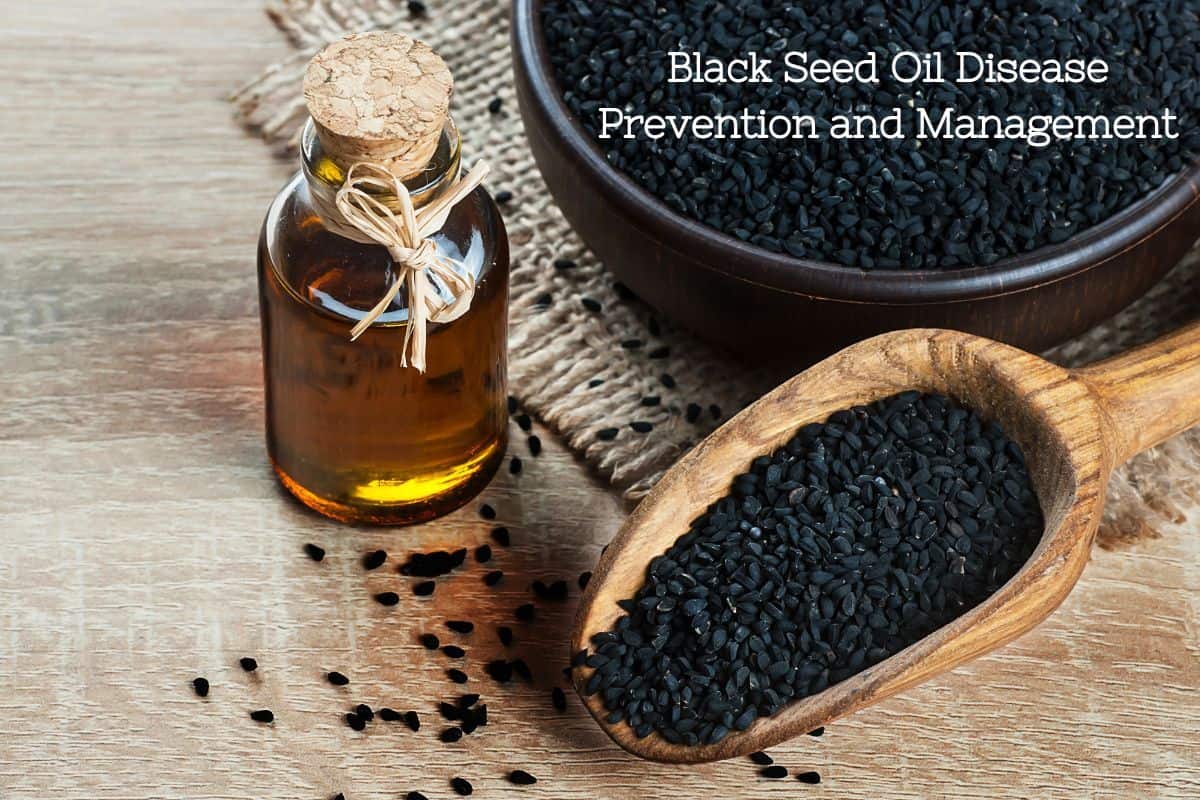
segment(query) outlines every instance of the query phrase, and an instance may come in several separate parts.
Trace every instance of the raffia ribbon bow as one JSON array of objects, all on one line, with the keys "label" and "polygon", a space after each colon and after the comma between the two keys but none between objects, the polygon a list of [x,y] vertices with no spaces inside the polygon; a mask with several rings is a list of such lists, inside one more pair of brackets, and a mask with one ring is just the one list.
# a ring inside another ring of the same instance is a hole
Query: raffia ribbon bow
[{"label": "raffia ribbon bow", "polygon": [[[402,366],[412,366],[422,373],[426,370],[427,325],[431,322],[444,323],[460,318],[468,310],[475,291],[475,278],[464,266],[438,252],[437,243],[427,238],[444,227],[451,209],[476,189],[490,172],[487,163],[480,162],[438,197],[418,210],[403,182],[378,163],[360,162],[350,168],[334,200],[340,219],[330,226],[337,233],[342,224],[370,240],[387,248],[400,274],[382,298],[351,331],[351,341],[356,340],[386,311],[402,288],[407,288],[409,316],[402,349]],[[396,211],[383,202],[381,195],[393,194],[396,199]],[[439,288],[452,299],[447,302]]]}]

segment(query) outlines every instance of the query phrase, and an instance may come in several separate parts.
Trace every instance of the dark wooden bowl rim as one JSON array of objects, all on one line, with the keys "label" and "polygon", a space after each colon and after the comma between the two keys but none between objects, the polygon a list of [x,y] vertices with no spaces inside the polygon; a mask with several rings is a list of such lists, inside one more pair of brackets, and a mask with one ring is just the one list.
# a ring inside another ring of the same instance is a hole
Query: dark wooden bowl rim
[{"label": "dark wooden bowl rim", "polygon": [[664,246],[714,272],[776,291],[841,302],[882,304],[953,303],[1005,295],[1062,280],[1093,269],[1153,236],[1200,199],[1200,163],[1193,165],[1127,209],[1063,242],[997,262],[991,266],[948,270],[864,271],[829,263],[798,259],[749,244],[679,214],[608,163],[599,147],[565,105],[543,40],[540,10],[543,0],[514,0],[513,11],[515,67],[524,71],[536,107],[528,111],[540,114],[564,145],[574,167],[582,173],[577,191],[596,191],[616,209],[627,222]]}]

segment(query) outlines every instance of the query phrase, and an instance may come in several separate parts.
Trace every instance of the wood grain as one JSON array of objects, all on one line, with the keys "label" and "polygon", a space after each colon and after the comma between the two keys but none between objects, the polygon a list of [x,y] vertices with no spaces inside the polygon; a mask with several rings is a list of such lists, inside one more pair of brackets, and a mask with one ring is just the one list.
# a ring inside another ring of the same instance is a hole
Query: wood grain
[{"label": "wood grain", "polygon": [[[274,163],[233,125],[223,96],[246,77],[289,51],[253,2],[63,2],[5,6],[1,99],[9,159],[0,177],[0,747],[0,797],[7,800],[326,798],[341,790],[349,800],[393,800],[411,788],[449,799],[448,778],[459,773],[475,782],[476,797],[603,798],[745,797],[750,798],[1186,798],[1200,795],[1200,537],[1176,532],[1125,551],[1096,553],[1076,591],[1044,625],[999,651],[837,723],[820,739],[803,738],[772,750],[780,764],[822,773],[821,787],[759,780],[744,760],[684,769],[641,762],[612,745],[576,701],[560,716],[547,699],[563,662],[575,598],[518,630],[519,652],[534,666],[536,686],[492,687],[481,675],[482,662],[502,653],[493,633],[530,594],[526,582],[590,569],[626,510],[544,431],[548,449],[517,480],[505,474],[486,495],[512,529],[516,545],[496,558],[508,576],[498,591],[484,591],[477,565],[442,583],[432,601],[418,602],[389,568],[365,574],[356,559],[374,546],[401,555],[411,549],[482,542],[488,528],[469,511],[414,531],[382,532],[340,528],[301,510],[276,488],[265,461],[253,258],[260,215],[293,166]],[[434,702],[453,691],[440,675],[445,661],[418,648],[415,617],[470,617],[481,626],[469,639],[472,687],[485,687],[494,723],[453,748],[437,743]],[[420,710],[428,726],[416,735],[379,726],[355,735],[339,715],[359,701]],[[501,777],[517,764],[541,780],[518,794]],[[402,591],[402,605],[384,610],[368,598],[387,587]],[[214,683],[208,701],[195,699],[187,682],[200,673]],[[307,540],[325,544],[330,556],[317,566],[300,553]],[[344,691],[323,684],[321,671],[337,668],[353,679]],[[278,714],[272,728],[251,723],[246,712],[266,706]],[[259,658],[260,672],[247,677],[236,665],[244,654]]]}]

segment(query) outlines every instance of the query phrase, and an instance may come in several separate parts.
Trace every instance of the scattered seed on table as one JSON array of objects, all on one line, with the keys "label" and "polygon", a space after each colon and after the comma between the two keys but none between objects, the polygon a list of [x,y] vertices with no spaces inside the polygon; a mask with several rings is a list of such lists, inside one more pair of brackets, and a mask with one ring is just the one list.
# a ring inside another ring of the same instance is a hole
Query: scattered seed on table
[{"label": "scattered seed on table", "polygon": [[591,579],[592,575],[592,571],[583,571],[578,578],[578,585],[581,590],[586,589]]},{"label": "scattered seed on table", "polygon": [[369,571],[374,570],[383,565],[387,558],[387,553],[380,549],[364,555],[362,562],[365,569]]},{"label": "scattered seed on table", "polygon": [[709,406],[710,417],[711,416],[713,420],[719,420],[722,416],[722,409],[717,404],[713,404]]},{"label": "scattered seed on table", "polygon": [[457,684],[465,684],[468,680],[468,676],[462,670],[455,668],[446,669],[446,676],[453,682]]},{"label": "scattered seed on table", "polygon": [[406,725],[414,732],[419,731],[420,727],[420,722],[419,715],[414,711],[406,711],[403,717]]},{"label": "scattered seed on table", "polygon": [[519,406],[517,398],[515,396],[509,395],[507,398],[507,408],[510,415],[516,413]]},{"label": "scattered seed on table", "polygon": [[274,716],[273,712],[267,709],[250,711],[250,718],[255,721],[261,723],[270,723],[274,721]]},{"label": "scattered seed on table", "polygon": [[474,552],[476,563],[487,563],[492,560],[493,554],[491,546],[487,544],[484,544],[477,547]]},{"label": "scattered seed on table", "polygon": [[344,686],[348,685],[350,681],[348,677],[337,671],[331,671],[326,674],[326,678],[329,683],[335,686]]},{"label": "scattered seed on table", "polygon": [[609,427],[597,431],[596,438],[602,441],[612,441],[616,439],[619,433],[619,429],[613,427]]},{"label": "scattered seed on table", "polygon": [[515,615],[518,620],[527,622],[533,620],[535,616],[535,607],[530,602],[517,607],[515,611]]},{"label": "scattered seed on table", "polygon": [[532,673],[526,662],[520,657],[509,662],[514,673],[528,682],[532,682]]},{"label": "scattered seed on table", "polygon": [[819,737],[823,735],[826,729],[822,726],[815,729],[807,733],[812,737]]},{"label": "scattered seed on table", "polygon": [[374,598],[379,604],[390,607],[398,604],[400,599],[397,593],[390,591],[375,594]]},{"label": "scattered seed on table", "polygon": [[461,709],[456,705],[443,701],[438,704],[438,709],[444,719],[451,721],[458,721],[461,717]]},{"label": "scattered seed on table", "polygon": [[775,762],[769,754],[761,751],[750,753],[749,757],[752,762],[760,766],[770,766]]},{"label": "scattered seed on table", "polygon": [[635,338],[622,340],[619,345],[626,350],[637,350],[642,348],[645,344],[643,340]]},{"label": "scattered seed on table", "polygon": [[578,265],[576,261],[564,258],[561,258],[554,261],[554,268],[561,271],[570,270],[575,269]]},{"label": "scattered seed on table", "polygon": [[701,406],[695,403],[689,403],[686,408],[685,417],[688,423],[694,423],[698,421],[701,415],[703,410]]},{"label": "scattered seed on table", "polygon": [[432,579],[448,574],[463,564],[467,554],[466,547],[453,551],[438,551],[427,553],[412,553],[408,560],[397,569],[400,573],[407,576]]},{"label": "scattered seed on table", "polygon": [[565,693],[560,687],[554,687],[551,693],[552,705],[560,712],[565,711],[567,706]]},{"label": "scattered seed on table", "polygon": [[799,781],[808,784],[817,784],[821,783],[821,777],[819,773],[815,771],[810,771],[801,773],[796,776]]},{"label": "scattered seed on table", "polygon": [[461,796],[470,796],[473,792],[473,785],[468,781],[460,777],[455,777],[450,782],[451,786],[456,793]]},{"label": "scattered seed on table", "polygon": [[363,719],[368,722],[372,721],[375,715],[374,712],[369,705],[364,704],[360,704],[356,706],[355,712]]},{"label": "scattered seed on table", "polygon": [[422,793],[418,791],[409,791],[406,796],[406,800],[428,800],[427,796]]},{"label": "scattered seed on table", "polygon": [[513,639],[513,632],[511,628],[507,626],[500,626],[497,630],[499,641],[505,646],[511,646]]},{"label": "scattered seed on table", "polygon": [[537,435],[530,435],[527,439],[528,449],[532,457],[538,457],[542,451],[542,443],[540,439]]},{"label": "scattered seed on table", "polygon": [[432,580],[426,580],[414,584],[412,591],[415,596],[424,597],[432,596],[436,589],[436,582]]},{"label": "scattered seed on table", "polygon": [[459,659],[465,657],[465,650],[459,646],[453,645],[447,645],[441,648],[443,654],[450,658]]},{"label": "scattered seed on table", "polygon": [[438,636],[432,633],[424,633],[418,638],[423,647],[428,650],[437,650],[441,644]]},{"label": "scattered seed on table", "polygon": [[532,418],[527,414],[521,414],[514,419],[522,431],[529,432],[532,428]]},{"label": "scattered seed on table", "polygon": [[650,360],[661,360],[669,357],[671,351],[669,346],[661,346],[650,351],[647,356]]},{"label": "scattered seed on table", "polygon": [[495,196],[495,200],[497,204],[503,206],[509,204],[514,198],[513,192],[508,190],[500,190]]},{"label": "scattered seed on table", "polygon": [[421,0],[409,0],[407,7],[411,16],[416,17],[424,17],[427,13],[427,8],[426,3]]},{"label": "scattered seed on table", "polygon": [[480,506],[479,513],[482,518],[486,520],[493,520],[496,518],[497,514],[494,508],[490,504],[484,503]]},{"label": "scattered seed on table", "polygon": [[359,715],[353,712],[347,712],[344,716],[345,721],[350,728],[360,732],[366,729],[366,720]]},{"label": "scattered seed on table", "polygon": [[589,312],[598,313],[602,311],[602,304],[598,301],[589,297],[583,297],[580,301],[582,306]]},{"label": "scattered seed on table", "polygon": [[304,545],[304,552],[314,561],[319,562],[323,560],[326,554],[325,550],[316,544],[309,543]]},{"label": "scattered seed on table", "polygon": [[465,709],[474,706],[480,698],[480,695],[476,693],[467,693],[460,696],[456,702],[459,708]]},{"label": "scattered seed on table", "polygon": [[508,776],[508,780],[515,785],[523,786],[537,784],[537,779],[532,775],[524,770],[516,769],[510,772]]},{"label": "scattered seed on table", "polygon": [[518,475],[522,472],[523,466],[521,459],[515,455],[511,457],[509,465],[509,472],[513,475]]},{"label": "scattered seed on table", "polygon": [[596,378],[588,381],[587,387],[590,389],[594,389],[604,384],[606,380]]},{"label": "scattered seed on table", "polygon": [[502,109],[503,100],[499,97],[494,97],[489,103],[487,107],[489,112],[494,115],[499,114]]},{"label": "scattered seed on table", "polygon": [[203,677],[198,677],[193,679],[192,684],[195,694],[202,698],[207,697],[209,693],[210,687],[209,681]]},{"label": "scattered seed on table", "polygon": [[497,527],[492,530],[490,535],[495,543],[503,547],[509,547],[511,544],[511,538],[509,530],[505,527]]},{"label": "scattered seed on table", "polygon": [[250,657],[244,657],[239,659],[239,666],[246,672],[254,672],[258,667],[257,659]]},{"label": "scattered seed on table", "polygon": [[381,707],[378,712],[378,715],[381,720],[388,722],[394,722],[402,719],[402,715],[398,712],[388,707]]},{"label": "scattered seed on table", "polygon": [[487,586],[494,586],[500,582],[504,573],[500,570],[494,570],[485,574],[483,580]]},{"label": "scattered seed on table", "polygon": [[656,395],[652,396],[645,396],[641,398],[640,405],[644,407],[657,407],[661,405],[661,397]]},{"label": "scattered seed on table", "polygon": [[788,777],[788,771],[785,767],[777,765],[765,766],[760,772],[762,777],[770,779],[780,779]]},{"label": "scattered seed on table", "polygon": [[539,599],[558,602],[565,601],[568,596],[568,588],[565,580],[557,580],[547,585],[539,580],[533,581],[533,587],[535,594]]},{"label": "scattered seed on table", "polygon": [[451,727],[443,730],[439,737],[442,742],[447,743],[453,743],[462,739],[463,735],[463,730],[458,727]]},{"label": "scattered seed on table", "polygon": [[653,424],[645,421],[635,421],[630,423],[630,428],[636,432],[644,434],[653,430]]},{"label": "scattered seed on table", "polygon": [[344,793],[338,792],[340,793],[335,794],[330,800],[345,800],[345,798]]},{"label": "scattered seed on table", "polygon": [[543,292],[536,297],[534,301],[534,306],[540,310],[544,310],[553,304],[553,296],[548,292]]},{"label": "scattered seed on table", "polygon": [[471,633],[474,629],[474,624],[468,621],[454,620],[450,620],[445,622],[447,628],[457,633],[464,634]]},{"label": "scattered seed on table", "polygon": [[667,373],[663,373],[659,379],[661,384],[668,389],[672,389],[676,387],[676,381],[673,376]]},{"label": "scattered seed on table", "polygon": [[502,659],[497,659],[489,662],[486,666],[486,670],[489,676],[499,683],[508,683],[512,679],[513,669],[510,663]]}]

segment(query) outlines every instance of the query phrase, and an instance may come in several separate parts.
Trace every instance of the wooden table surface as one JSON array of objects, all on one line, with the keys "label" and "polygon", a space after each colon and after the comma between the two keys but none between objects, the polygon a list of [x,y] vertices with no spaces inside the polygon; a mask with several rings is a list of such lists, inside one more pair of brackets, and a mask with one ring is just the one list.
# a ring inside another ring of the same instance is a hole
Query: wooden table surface
[{"label": "wooden table surface", "polygon": [[[547,450],[517,478],[504,474],[485,494],[515,538],[495,561],[508,575],[497,589],[484,588],[479,564],[441,581],[434,598],[416,599],[393,567],[411,550],[483,543],[490,527],[470,508],[436,524],[400,531],[354,530],[324,522],[283,497],[268,469],[262,444],[260,362],[253,258],[260,215],[292,166],[278,163],[232,123],[225,93],[288,50],[255,2],[114,0],[31,3],[3,0],[2,111],[6,156],[0,191],[0,798],[127,798],[397,798],[413,788],[446,799],[455,774],[472,780],[478,797],[604,798],[785,797],[841,798],[1200,797],[1200,536],[1174,533],[1115,552],[1099,551],[1075,593],[1045,625],[1000,652],[776,751],[778,764],[821,773],[822,785],[762,780],[745,760],[690,769],[642,763],[621,753],[593,726],[574,697],[563,715],[548,700],[561,676],[578,572],[589,567],[626,512],[621,502],[546,433]],[[454,746],[441,745],[435,703],[457,694],[442,674],[449,659],[420,649],[416,636],[450,618],[470,618],[480,626],[466,641],[469,689],[484,693],[492,724]],[[481,671],[502,649],[494,633],[530,595],[528,581],[558,577],[572,581],[571,601],[542,606],[533,624],[515,623],[518,653],[535,671],[535,685],[496,686]],[[420,711],[425,724],[419,733],[379,722],[355,734],[341,715],[358,702]],[[357,559],[378,546],[392,553],[388,566],[368,574]],[[539,776],[536,787],[516,790],[502,778],[514,766]],[[388,610],[370,599],[385,588],[400,591],[402,603]],[[197,675],[212,681],[209,699],[195,698],[188,682]],[[321,678],[331,668],[351,676],[351,685],[337,690]],[[273,709],[277,722],[260,726],[247,717],[256,708]],[[320,565],[301,552],[310,540],[329,549]],[[262,667],[244,675],[236,661],[251,654]]]}]

